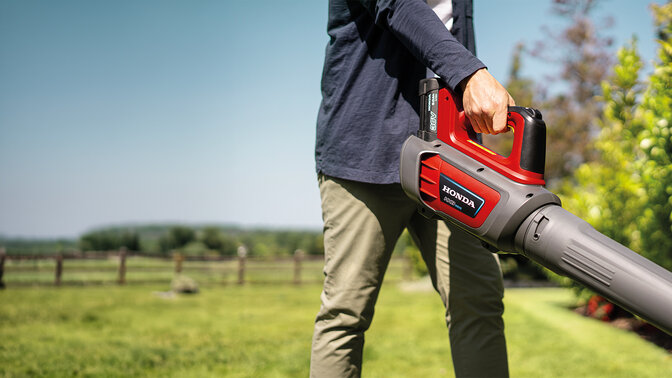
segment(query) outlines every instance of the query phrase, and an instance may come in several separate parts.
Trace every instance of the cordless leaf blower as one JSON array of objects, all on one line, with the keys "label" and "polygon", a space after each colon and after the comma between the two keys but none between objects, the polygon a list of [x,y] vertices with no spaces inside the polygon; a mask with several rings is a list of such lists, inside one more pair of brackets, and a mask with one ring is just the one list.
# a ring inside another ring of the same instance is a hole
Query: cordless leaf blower
[{"label": "cordless leaf blower", "polygon": [[513,145],[510,155],[505,157],[483,146],[479,141],[455,96],[436,79],[425,79],[420,84],[421,108],[421,125],[417,136],[410,136],[402,147],[400,168],[401,184],[407,195],[419,203],[419,211],[429,218],[444,219],[464,229],[478,238],[491,250],[522,254],[552,271],[575,280],[672,335],[672,273],[600,233],[586,222],[562,208],[560,200],[556,195],[544,188],[546,128],[540,112],[536,109],[514,106],[509,107],[507,125],[513,132]]}]

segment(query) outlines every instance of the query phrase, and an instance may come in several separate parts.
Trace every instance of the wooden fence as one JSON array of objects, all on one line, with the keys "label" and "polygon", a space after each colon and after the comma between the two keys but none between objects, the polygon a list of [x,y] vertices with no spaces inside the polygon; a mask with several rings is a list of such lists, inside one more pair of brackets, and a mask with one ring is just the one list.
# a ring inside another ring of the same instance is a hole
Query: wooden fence
[{"label": "wooden fence", "polygon": [[[199,284],[267,284],[286,283],[299,285],[305,283],[314,283],[323,281],[322,268],[324,260],[322,256],[307,255],[299,250],[292,256],[273,258],[249,257],[243,249],[239,251],[238,256],[187,256],[176,253],[171,256],[141,254],[123,249],[117,251],[76,253],[49,255],[9,255],[0,247],[0,288],[10,287],[44,285],[51,286],[76,285],[111,284],[170,283],[175,277],[186,276],[193,279]],[[410,261],[402,257],[393,257],[385,280],[402,280],[411,278],[412,272]]]}]

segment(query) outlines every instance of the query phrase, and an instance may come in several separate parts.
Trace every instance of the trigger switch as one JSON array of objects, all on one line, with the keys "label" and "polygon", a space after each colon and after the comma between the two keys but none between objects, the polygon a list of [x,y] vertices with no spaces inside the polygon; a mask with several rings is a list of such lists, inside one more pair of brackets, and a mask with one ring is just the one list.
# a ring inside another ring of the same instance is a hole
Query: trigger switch
[{"label": "trigger switch", "polygon": [[533,118],[541,120],[542,118],[541,112],[538,110],[534,108],[525,107],[525,109],[529,115]]}]

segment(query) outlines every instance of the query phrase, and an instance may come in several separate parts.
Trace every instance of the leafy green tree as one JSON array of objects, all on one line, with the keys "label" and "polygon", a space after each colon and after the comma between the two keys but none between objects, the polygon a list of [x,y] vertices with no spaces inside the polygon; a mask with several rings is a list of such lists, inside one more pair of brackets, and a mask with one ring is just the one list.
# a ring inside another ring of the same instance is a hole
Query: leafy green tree
[{"label": "leafy green tree", "polygon": [[640,146],[644,153],[640,174],[646,195],[647,202],[638,221],[642,236],[642,249],[649,257],[672,270],[672,2],[661,6],[652,5],[659,44],[658,60],[654,65],[654,70],[642,99],[639,114],[642,130],[640,134]]},{"label": "leafy green tree", "polygon": [[209,249],[218,251],[222,249],[224,241],[223,238],[223,234],[219,228],[215,227],[207,227],[202,230],[202,234],[201,239],[202,243]]},{"label": "leafy green tree", "polygon": [[162,236],[159,240],[159,244],[163,253],[169,253],[170,250],[182,248],[191,242],[196,240],[196,235],[195,231],[191,228],[184,226],[172,226],[166,235]]},{"label": "leafy green tree", "polygon": [[324,253],[324,249],[323,234],[320,232],[304,232],[299,245],[299,249],[310,255],[321,255]]},{"label": "leafy green tree", "polygon": [[562,191],[570,194],[563,200],[570,210],[590,223],[604,234],[621,243],[634,249],[639,246],[639,232],[635,222],[643,206],[644,195],[640,178],[637,172],[641,153],[639,149],[638,135],[640,127],[634,118],[637,97],[641,94],[641,86],[638,79],[642,64],[636,50],[636,41],[630,46],[622,48],[618,51],[618,62],[609,81],[603,82],[603,96],[605,104],[600,124],[602,129],[594,144],[597,154],[596,160],[582,164],[575,172],[572,187],[566,186]]},{"label": "leafy green tree", "polygon": [[196,239],[196,235],[195,231],[191,228],[183,226],[176,226],[170,229],[170,236],[174,243],[175,247],[179,248],[195,240]]},{"label": "leafy green tree", "polygon": [[115,250],[124,247],[132,251],[140,251],[140,240],[138,235],[135,231],[122,229],[107,229],[89,232],[80,237],[79,244],[80,249],[84,251],[104,251]]},{"label": "leafy green tree", "polygon": [[224,234],[220,228],[212,226],[203,229],[202,232],[201,241],[208,249],[216,251],[222,255],[235,255],[238,245],[234,237]]}]

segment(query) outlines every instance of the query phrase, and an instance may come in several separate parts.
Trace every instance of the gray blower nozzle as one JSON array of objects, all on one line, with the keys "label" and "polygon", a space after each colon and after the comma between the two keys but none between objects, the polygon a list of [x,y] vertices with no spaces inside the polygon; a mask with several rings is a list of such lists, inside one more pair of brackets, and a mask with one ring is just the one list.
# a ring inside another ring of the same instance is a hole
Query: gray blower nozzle
[{"label": "gray blower nozzle", "polygon": [[534,109],[513,106],[508,108],[507,124],[514,134],[513,146],[508,157],[502,156],[482,145],[452,92],[435,79],[427,79],[420,82],[421,110],[421,122],[418,137],[410,136],[402,146],[400,170],[401,184],[407,195],[418,203],[420,213],[428,217],[443,219],[457,225],[481,240],[493,250],[520,253],[557,273],[575,280],[672,335],[672,273],[600,233],[586,222],[562,208],[558,197],[543,187],[546,127],[540,112]]},{"label": "gray blower nozzle", "polygon": [[556,205],[547,205],[533,212],[520,226],[515,236],[515,246],[518,252],[559,274],[572,278],[624,308],[650,322],[668,333],[672,335],[672,273],[600,233],[589,224],[561,207]]}]

